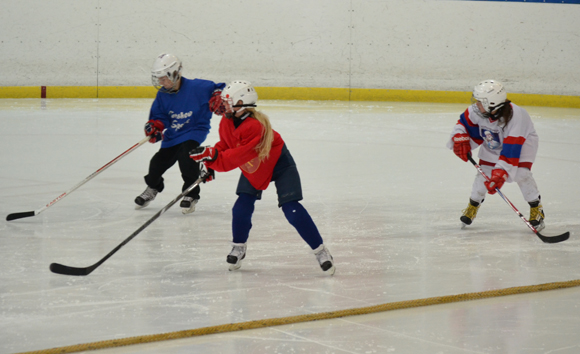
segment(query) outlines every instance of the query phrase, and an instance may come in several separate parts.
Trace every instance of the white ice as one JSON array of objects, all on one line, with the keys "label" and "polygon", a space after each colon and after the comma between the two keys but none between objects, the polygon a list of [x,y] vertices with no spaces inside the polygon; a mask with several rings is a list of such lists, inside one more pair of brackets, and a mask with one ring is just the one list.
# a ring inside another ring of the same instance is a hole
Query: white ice
[{"label": "white ice", "polygon": [[[459,216],[467,204],[476,170],[444,147],[450,131],[467,104],[277,101],[260,102],[276,130],[281,133],[297,163],[305,196],[303,203],[312,216],[336,261],[336,276],[325,277],[309,249],[277,208],[274,186],[267,190],[255,210],[246,260],[239,271],[229,272],[225,261],[231,242],[231,213],[239,171],[220,173],[215,181],[202,186],[202,198],[194,214],[183,215],[176,204],[87,277],[55,275],[48,270],[52,261],[85,268],[101,259],[179,194],[182,183],[177,165],[166,173],[166,188],[149,207],[136,211],[132,200],[143,191],[148,162],[159,146],[147,143],[39,215],[7,222],[3,218],[10,213],[37,210],[142,139],[151,99],[48,100],[0,99],[0,250],[0,353],[12,353],[264,319],[319,313],[410,300],[580,279],[579,252],[580,109],[528,107],[540,137],[540,148],[533,172],[541,192],[548,226],[542,233],[550,236],[570,230],[570,240],[557,244],[543,244],[498,195],[488,196],[472,226],[461,230]],[[576,353],[580,352],[580,288],[558,290],[394,311],[102,350],[107,353]],[[502,190],[525,216],[530,211],[516,185],[507,184]],[[207,144],[216,143],[218,121],[215,117]]]}]

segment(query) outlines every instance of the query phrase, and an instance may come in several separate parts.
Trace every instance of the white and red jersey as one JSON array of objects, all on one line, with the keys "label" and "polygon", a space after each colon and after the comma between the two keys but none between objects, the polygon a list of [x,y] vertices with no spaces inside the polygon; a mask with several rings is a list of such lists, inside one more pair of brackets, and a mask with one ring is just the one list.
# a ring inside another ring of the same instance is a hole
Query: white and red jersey
[{"label": "white and red jersey", "polygon": [[518,167],[524,167],[530,169],[535,160],[539,139],[529,115],[526,110],[510,102],[514,114],[506,127],[502,123],[483,117],[476,105],[471,105],[461,115],[451,134],[447,147],[453,150],[453,135],[464,132],[470,136],[471,149],[473,150],[480,146],[478,155],[481,165],[488,165],[503,169],[509,174],[508,182],[514,181]]}]

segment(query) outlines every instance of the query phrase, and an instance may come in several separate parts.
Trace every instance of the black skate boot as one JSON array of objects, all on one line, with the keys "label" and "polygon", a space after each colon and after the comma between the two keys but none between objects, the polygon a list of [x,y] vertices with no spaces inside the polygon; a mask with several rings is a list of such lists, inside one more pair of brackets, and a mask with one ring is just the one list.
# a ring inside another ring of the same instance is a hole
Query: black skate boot
[{"label": "black skate boot", "polygon": [[147,186],[146,190],[140,195],[135,199],[136,207],[136,209],[140,209],[146,207],[150,202],[154,200],[158,192],[158,191],[154,189]]},{"label": "black skate boot", "polygon": [[185,214],[191,213],[195,211],[195,207],[198,202],[199,199],[194,199],[191,197],[185,196],[187,197],[184,197],[180,204],[180,206],[182,209],[182,213]]}]

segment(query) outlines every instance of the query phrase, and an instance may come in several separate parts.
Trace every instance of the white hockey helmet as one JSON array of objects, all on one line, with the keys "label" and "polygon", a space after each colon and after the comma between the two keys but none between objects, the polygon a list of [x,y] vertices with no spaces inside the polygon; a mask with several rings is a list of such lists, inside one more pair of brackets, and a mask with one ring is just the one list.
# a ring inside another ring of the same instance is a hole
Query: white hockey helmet
[{"label": "white hockey helmet", "polygon": [[[242,107],[243,111],[244,107],[255,107],[258,99],[257,93],[251,83],[247,81],[243,80],[234,80],[223,89],[221,95],[223,101],[227,103],[233,107]],[[241,104],[237,103],[242,100]]]},{"label": "white hockey helmet", "polygon": [[155,61],[151,69],[152,83],[158,90],[162,88],[162,86],[159,81],[159,79],[166,76],[170,80],[175,84],[178,82],[181,77],[182,64],[180,60],[174,55],[165,53],[158,56]]},{"label": "white hockey helmet", "polygon": [[473,91],[472,100],[473,103],[480,102],[488,115],[502,107],[505,103],[507,99],[507,94],[505,89],[501,82],[494,80],[484,80],[475,86]]}]

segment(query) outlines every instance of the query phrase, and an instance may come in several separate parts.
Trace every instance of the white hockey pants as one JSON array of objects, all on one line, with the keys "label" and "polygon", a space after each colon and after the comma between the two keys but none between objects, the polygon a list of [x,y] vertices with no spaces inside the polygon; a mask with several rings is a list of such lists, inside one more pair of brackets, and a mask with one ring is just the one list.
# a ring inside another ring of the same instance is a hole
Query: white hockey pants
[{"label": "white hockey pants", "polygon": [[[540,194],[537,185],[530,170],[526,168],[518,168],[515,180],[519,187],[525,200],[528,202],[538,201]],[[474,201],[481,203],[484,199],[488,189],[484,186],[485,179],[478,171],[474,181],[470,198]],[[485,166],[480,166],[487,176],[491,176],[492,166],[483,165]]]}]

